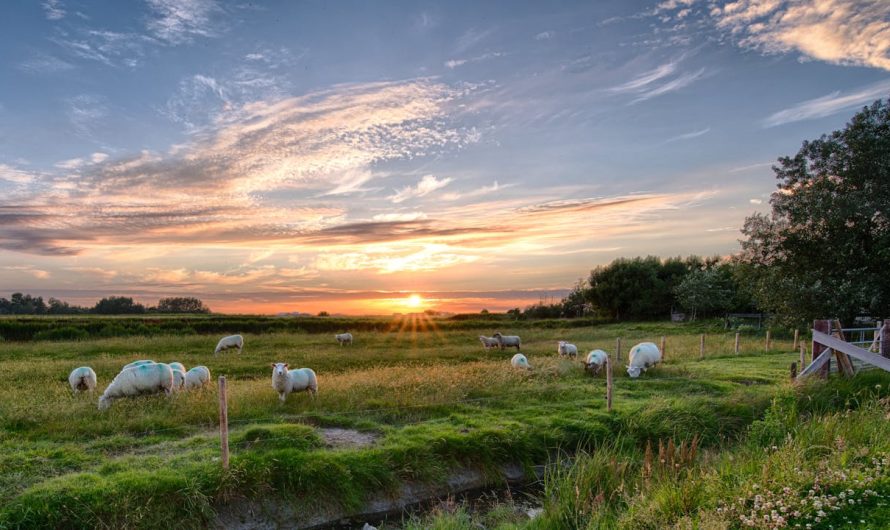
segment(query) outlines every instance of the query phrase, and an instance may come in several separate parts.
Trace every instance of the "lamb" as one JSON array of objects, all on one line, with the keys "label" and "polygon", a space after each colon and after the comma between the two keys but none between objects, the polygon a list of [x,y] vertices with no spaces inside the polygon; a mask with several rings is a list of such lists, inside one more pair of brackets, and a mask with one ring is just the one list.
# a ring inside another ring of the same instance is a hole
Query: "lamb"
[{"label": "lamb", "polygon": [[522,369],[531,370],[532,368],[529,364],[527,358],[521,353],[516,353],[511,359],[511,364],[514,368],[518,368]]},{"label": "lamb", "polygon": [[137,366],[149,364],[155,364],[155,360],[138,360],[125,365],[122,369],[122,371],[132,367]]},{"label": "lamb", "polygon": [[273,370],[272,377],[272,387],[278,392],[280,401],[284,403],[287,395],[292,392],[299,391],[308,391],[313,397],[317,396],[317,380],[315,372],[309,368],[302,368],[294,370],[288,370],[288,363],[272,363]]},{"label": "lamb", "polygon": [[353,334],[346,332],[348,333],[335,334],[335,338],[341,346],[347,343],[351,345],[353,341]]},{"label": "lamb", "polygon": [[649,342],[645,342],[636,345],[630,350],[629,357],[630,364],[627,367],[627,373],[632,378],[636,378],[644,371],[660,362],[661,362],[661,353],[656,344]]},{"label": "lamb", "polygon": [[607,354],[601,350],[597,349],[589,352],[585,362],[585,370],[594,375],[598,374],[606,364],[607,360]]},{"label": "lamb", "polygon": [[173,362],[171,363],[167,363],[172,369],[181,371],[184,373],[188,372],[187,371],[182,363],[178,362]]},{"label": "lamb", "polygon": [[92,368],[87,366],[83,366],[74,369],[70,374],[68,380],[72,390],[76,393],[86,391],[92,392],[97,387],[97,378],[96,374]]},{"label": "lamb", "polygon": [[564,356],[568,356],[573,358],[577,356],[578,352],[577,346],[576,346],[565,341],[558,341],[558,351],[559,355]]},{"label": "lamb", "polygon": [[105,390],[98,403],[99,410],[105,410],[110,407],[112,400],[125,397],[136,396],[142,394],[154,394],[162,392],[170,396],[174,387],[174,378],[173,369],[168,365],[160,363],[145,364],[128,368],[117,375]]},{"label": "lamb", "polygon": [[496,332],[492,337],[497,339],[500,349],[502,350],[506,347],[514,347],[519,351],[521,347],[521,340],[519,336],[503,336],[500,332]]},{"label": "lamb", "polygon": [[479,339],[485,349],[487,350],[491,348],[495,348],[499,347],[499,341],[494,337],[487,337],[483,335],[479,335]]},{"label": "lamb", "polygon": [[219,341],[217,345],[214,353],[217,354],[224,350],[233,348],[237,348],[239,355],[242,351],[243,347],[243,337],[240,335],[233,335],[224,337]]},{"label": "lamb", "polygon": [[202,388],[210,382],[210,371],[207,367],[202,365],[203,366],[197,366],[189,370],[185,375],[185,389],[190,390]]}]

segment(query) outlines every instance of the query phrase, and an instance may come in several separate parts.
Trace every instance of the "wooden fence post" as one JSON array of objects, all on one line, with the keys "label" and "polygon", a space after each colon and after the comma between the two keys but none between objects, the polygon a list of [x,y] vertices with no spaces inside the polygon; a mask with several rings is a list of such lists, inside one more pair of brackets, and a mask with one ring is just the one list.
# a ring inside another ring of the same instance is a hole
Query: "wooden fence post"
[{"label": "wooden fence post", "polygon": [[704,359],[705,345],[705,335],[701,333],[700,340],[700,359]]},{"label": "wooden fence post", "polygon": [[880,342],[880,354],[886,358],[890,358],[890,323],[887,318],[883,321],[883,325]]},{"label": "wooden fence post", "polygon": [[218,381],[219,403],[220,408],[219,412],[221,455],[221,461],[223,469],[227,470],[229,466],[228,422],[227,415],[227,389],[225,376],[219,376]]},{"label": "wooden fence post", "polygon": [[616,362],[620,364],[621,362],[621,339],[620,337],[616,339],[616,347],[615,358]]},{"label": "wooden fence post", "polygon": [[799,341],[799,329],[795,329],[794,331],[793,346],[793,350],[797,350],[798,349]]},{"label": "wooden fence post", "polygon": [[771,332],[772,331],[768,330],[766,332],[765,351],[769,353],[771,346]]},{"label": "wooden fence post", "polygon": [[612,380],[612,363],[607,354],[606,359],[606,397],[607,411],[611,412],[612,408],[613,385]]},{"label": "wooden fence post", "polygon": [[740,333],[736,331],[735,338],[734,349],[734,353],[737,355],[739,353],[740,345]]},{"label": "wooden fence post", "polygon": [[[831,333],[831,320],[814,320],[813,327],[814,330],[830,335]],[[825,346],[814,341],[812,343],[812,355],[813,359],[817,358],[826,348]],[[827,378],[830,372],[830,367],[831,361],[829,359],[819,372],[819,376],[823,378]]]},{"label": "wooden fence post", "polygon": [[797,362],[792,362],[790,366],[790,377],[792,381],[797,378]]},{"label": "wooden fence post", "polygon": [[661,340],[661,346],[662,362],[664,362],[666,350],[666,337],[662,335]]}]

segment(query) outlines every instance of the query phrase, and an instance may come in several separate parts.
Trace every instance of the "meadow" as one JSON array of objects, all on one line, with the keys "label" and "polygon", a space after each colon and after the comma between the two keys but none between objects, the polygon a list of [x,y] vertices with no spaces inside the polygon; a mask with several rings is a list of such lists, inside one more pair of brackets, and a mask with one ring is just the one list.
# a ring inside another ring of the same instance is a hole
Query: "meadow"
[{"label": "meadow", "polygon": [[[736,501],[722,478],[741,487],[754,481],[765,458],[783,462],[780,449],[795,429],[803,431],[815,415],[838,415],[835,424],[857,420],[845,410],[868,416],[857,443],[846,442],[858,452],[869,439],[887,435],[882,402],[890,386],[887,374],[871,372],[848,381],[791,386],[788,366],[798,358],[787,332],[778,334],[766,352],[762,335],[745,335],[739,355],[732,353],[734,334],[710,329],[704,359],[699,355],[699,334],[705,325],[634,324],[581,327],[523,327],[523,349],[535,369],[526,373],[509,368],[512,351],[482,350],[478,330],[449,329],[426,322],[390,326],[391,331],[356,332],[355,345],[339,347],[331,334],[299,332],[245,334],[245,352],[213,355],[217,335],[182,334],[0,343],[0,528],[146,528],[162,526],[205,527],[219,524],[218,515],[225,507],[272,499],[293,514],[334,514],[360,511],[369,497],[382,493],[396,494],[404,483],[444,485],[456,469],[482,470],[491,485],[503,484],[502,466],[517,465],[533,477],[535,466],[571,459],[572,465],[549,466],[537,498],[545,512],[533,521],[502,504],[481,515],[461,510],[386,523],[387,527],[478,528],[482,517],[486,527],[537,528],[662,527],[687,521],[730,521],[730,510],[717,512],[718,500]],[[218,431],[218,398],[215,388],[165,397],[143,397],[115,402],[107,412],[97,411],[97,395],[71,395],[66,375],[76,366],[91,365],[99,376],[99,393],[126,362],[144,358],[208,365],[214,377],[227,376],[232,459],[229,471],[221,470]],[[557,358],[556,340],[569,339],[585,351],[598,347],[612,353],[620,336],[624,360],[631,345],[642,340],[658,341],[667,335],[666,363],[633,381],[616,365],[613,412],[605,410],[605,380],[584,375],[579,362]],[[270,383],[272,361],[310,367],[319,374],[319,397],[292,394],[282,406]],[[645,456],[668,444],[684,451],[683,464],[666,472]],[[358,442],[331,440],[331,427],[358,433]],[[663,505],[653,506],[640,500],[642,493],[660,487]],[[679,488],[699,483],[692,503],[668,485]],[[812,480],[796,478],[795,488],[812,486]],[[886,450],[886,442],[872,444],[873,451]]]}]

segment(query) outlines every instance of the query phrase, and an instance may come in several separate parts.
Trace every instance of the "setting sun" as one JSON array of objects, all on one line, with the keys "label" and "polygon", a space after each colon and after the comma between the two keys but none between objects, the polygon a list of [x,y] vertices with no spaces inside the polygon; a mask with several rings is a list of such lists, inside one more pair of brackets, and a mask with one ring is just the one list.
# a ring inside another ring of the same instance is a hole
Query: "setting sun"
[{"label": "setting sun", "polygon": [[406,298],[404,302],[404,305],[411,308],[419,308],[424,304],[424,299],[420,295],[416,294],[412,294],[412,295]]}]

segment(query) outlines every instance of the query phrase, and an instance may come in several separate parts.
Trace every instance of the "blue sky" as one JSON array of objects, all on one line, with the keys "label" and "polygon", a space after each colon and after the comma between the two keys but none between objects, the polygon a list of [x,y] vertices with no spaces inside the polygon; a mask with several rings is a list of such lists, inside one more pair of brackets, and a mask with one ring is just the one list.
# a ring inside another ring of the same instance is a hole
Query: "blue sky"
[{"label": "blue sky", "polygon": [[890,94],[890,3],[878,0],[668,0],[660,2],[226,2],[210,0],[89,1],[49,0],[5,3],[0,14],[0,291],[23,290],[88,303],[106,294],[128,294],[151,303],[160,296],[188,293],[203,297],[221,311],[391,312],[407,292],[423,293],[430,307],[446,309],[503,309],[560,293],[591,268],[620,256],[732,253],[745,215],[766,210],[775,183],[770,166],[777,157],[795,153],[802,141],[841,127],[860,106]]}]

